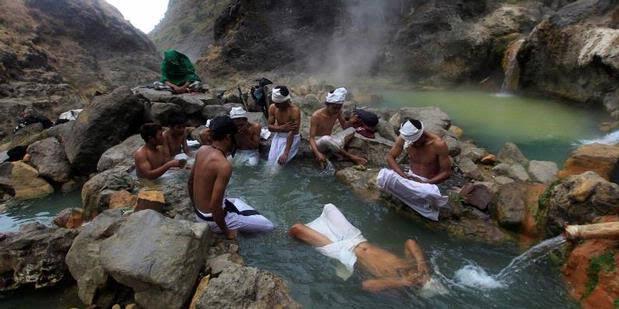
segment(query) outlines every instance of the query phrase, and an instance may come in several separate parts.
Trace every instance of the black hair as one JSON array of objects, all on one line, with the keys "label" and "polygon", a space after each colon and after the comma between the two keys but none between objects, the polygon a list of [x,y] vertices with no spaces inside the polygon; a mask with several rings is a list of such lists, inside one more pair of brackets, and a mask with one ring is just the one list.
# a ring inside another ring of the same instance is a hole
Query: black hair
[{"label": "black hair", "polygon": [[153,123],[146,123],[141,126],[140,130],[140,134],[144,141],[147,142],[151,138],[157,137],[156,136],[158,131],[162,130],[162,128],[160,125]]},{"label": "black hair", "polygon": [[289,95],[289,91],[287,87],[285,86],[276,86],[275,88],[281,89],[280,90],[280,94],[283,96],[287,96]]},{"label": "black hair", "polygon": [[411,122],[417,129],[421,129],[422,128],[422,124],[419,120],[411,118],[405,118],[405,119],[402,123],[402,125],[406,123],[407,122]]},{"label": "black hair", "polygon": [[357,116],[366,126],[370,127],[374,127],[379,124],[379,119],[377,115],[376,114],[366,110],[360,109],[355,108],[353,111],[353,114],[357,115]]},{"label": "black hair", "polygon": [[217,116],[211,120],[209,127],[211,133],[211,137],[213,141],[218,141],[224,139],[226,135],[233,135],[237,133],[237,128],[232,119],[228,116]]},{"label": "black hair", "polygon": [[174,113],[168,118],[167,125],[171,127],[171,126],[180,125],[186,125],[187,119],[187,118],[184,113]]}]

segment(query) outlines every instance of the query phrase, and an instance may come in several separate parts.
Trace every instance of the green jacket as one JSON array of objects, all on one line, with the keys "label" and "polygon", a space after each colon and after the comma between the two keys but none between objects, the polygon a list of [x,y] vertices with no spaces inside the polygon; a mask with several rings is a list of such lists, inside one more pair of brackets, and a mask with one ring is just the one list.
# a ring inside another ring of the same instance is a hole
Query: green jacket
[{"label": "green jacket", "polygon": [[195,74],[195,69],[191,62],[187,56],[173,49],[170,49],[164,52],[164,59],[161,65],[161,72],[162,76],[160,81],[164,82],[168,81],[178,86],[181,86],[187,82],[200,81],[202,80]]}]

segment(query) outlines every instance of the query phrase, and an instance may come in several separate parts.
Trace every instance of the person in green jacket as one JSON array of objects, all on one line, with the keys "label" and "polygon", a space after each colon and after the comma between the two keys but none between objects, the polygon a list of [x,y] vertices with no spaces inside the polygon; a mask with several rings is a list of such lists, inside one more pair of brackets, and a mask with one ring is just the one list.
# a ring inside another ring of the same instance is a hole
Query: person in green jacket
[{"label": "person in green jacket", "polygon": [[161,72],[162,76],[160,82],[171,88],[172,92],[179,94],[180,93],[198,92],[201,88],[201,79],[195,74],[195,69],[190,60],[187,56],[173,49],[170,49],[164,52],[164,59],[161,65]]}]

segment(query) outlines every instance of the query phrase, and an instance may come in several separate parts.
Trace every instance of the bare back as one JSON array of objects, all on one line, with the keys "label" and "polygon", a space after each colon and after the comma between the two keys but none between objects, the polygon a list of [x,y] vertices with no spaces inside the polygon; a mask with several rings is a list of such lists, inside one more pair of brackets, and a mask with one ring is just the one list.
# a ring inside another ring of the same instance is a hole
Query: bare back
[{"label": "bare back", "polygon": [[136,167],[136,171],[139,177],[143,177],[145,173],[145,170],[153,170],[158,168],[164,165],[169,159],[168,154],[163,145],[157,146],[157,150],[150,149],[146,145],[139,148],[134,154],[135,163]]},{"label": "bare back", "polygon": [[249,122],[246,130],[241,130],[235,135],[237,150],[253,150],[258,149],[260,142],[260,135],[261,127],[258,123]]},{"label": "bare back", "polygon": [[[215,196],[213,194],[221,193],[221,199],[231,175],[232,168],[230,163],[222,153],[221,151],[210,146],[203,146],[197,151],[196,158],[190,177],[189,184],[191,197],[195,207],[202,212],[207,213],[212,213],[221,208],[221,204],[217,205],[212,205]],[[215,192],[220,190],[223,192]]]}]

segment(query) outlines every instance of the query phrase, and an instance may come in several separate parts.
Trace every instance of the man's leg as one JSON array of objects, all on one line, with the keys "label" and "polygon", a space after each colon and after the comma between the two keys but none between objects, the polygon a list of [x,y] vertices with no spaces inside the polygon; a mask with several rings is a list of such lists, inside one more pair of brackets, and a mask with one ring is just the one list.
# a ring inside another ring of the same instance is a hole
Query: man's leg
[{"label": "man's leg", "polygon": [[310,228],[303,224],[299,223],[292,226],[289,231],[289,235],[298,239],[315,247],[322,247],[332,243],[327,237],[320,233]]},{"label": "man's leg", "polygon": [[[424,277],[429,274],[429,269],[427,265],[425,257],[421,248],[414,240],[409,239],[405,243],[405,256],[415,259],[417,267],[417,272]],[[428,278],[423,278],[425,282]]]}]

